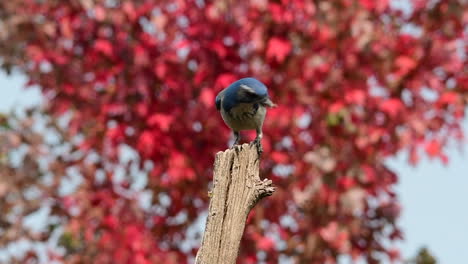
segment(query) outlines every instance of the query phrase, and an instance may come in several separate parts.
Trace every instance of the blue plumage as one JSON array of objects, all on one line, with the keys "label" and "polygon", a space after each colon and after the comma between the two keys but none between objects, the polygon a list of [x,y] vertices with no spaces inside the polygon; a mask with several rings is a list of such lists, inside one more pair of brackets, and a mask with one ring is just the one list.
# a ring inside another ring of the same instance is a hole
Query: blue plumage
[{"label": "blue plumage", "polygon": [[240,139],[240,135],[239,131],[246,130],[256,129],[257,133],[257,137],[254,141],[259,147],[260,152],[261,150],[261,146],[260,141],[263,135],[262,128],[267,108],[276,106],[270,99],[268,95],[268,89],[263,83],[254,78],[243,78],[231,84],[217,95],[215,103],[216,103],[216,107],[221,113],[222,117],[225,122],[233,131],[236,138],[234,145],[238,143]]}]

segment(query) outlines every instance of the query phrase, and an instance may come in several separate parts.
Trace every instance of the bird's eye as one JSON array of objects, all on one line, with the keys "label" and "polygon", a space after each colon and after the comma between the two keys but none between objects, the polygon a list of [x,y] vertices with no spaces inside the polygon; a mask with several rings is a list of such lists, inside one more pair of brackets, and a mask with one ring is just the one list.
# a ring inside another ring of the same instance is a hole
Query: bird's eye
[{"label": "bird's eye", "polygon": [[254,93],[250,92],[246,92],[244,95],[245,99],[248,101],[256,101],[260,99],[260,97],[257,93],[253,92]]}]

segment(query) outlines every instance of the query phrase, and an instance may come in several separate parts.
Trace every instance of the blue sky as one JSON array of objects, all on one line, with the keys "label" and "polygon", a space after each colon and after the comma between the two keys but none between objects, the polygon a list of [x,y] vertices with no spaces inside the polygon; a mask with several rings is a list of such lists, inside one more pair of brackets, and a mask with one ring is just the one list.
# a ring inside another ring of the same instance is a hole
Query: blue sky
[{"label": "blue sky", "polygon": [[[400,246],[405,256],[412,255],[420,246],[427,245],[442,264],[462,263],[468,259],[468,181],[468,160],[466,154],[461,153],[457,147],[447,149],[450,159],[448,166],[444,166],[438,161],[432,161],[425,159],[415,168],[408,166],[404,154],[387,162],[399,175],[398,191],[403,209],[400,223],[404,231],[406,240]],[[465,121],[465,132],[468,127]]]},{"label": "blue sky", "polygon": [[[455,144],[447,150],[450,158],[449,166],[444,166],[437,160],[431,160],[425,159],[415,168],[408,166],[405,155],[402,154],[388,161],[389,166],[398,172],[400,181],[397,188],[403,208],[403,212],[399,222],[405,233],[405,241],[399,245],[405,257],[413,256],[421,246],[428,246],[442,264],[456,264],[468,259],[468,161],[467,154],[460,151]],[[22,107],[41,102],[40,92],[35,88],[23,89],[25,78],[18,74],[7,76],[0,71],[0,112],[4,112],[17,107]],[[463,125],[468,133],[468,121]]]}]

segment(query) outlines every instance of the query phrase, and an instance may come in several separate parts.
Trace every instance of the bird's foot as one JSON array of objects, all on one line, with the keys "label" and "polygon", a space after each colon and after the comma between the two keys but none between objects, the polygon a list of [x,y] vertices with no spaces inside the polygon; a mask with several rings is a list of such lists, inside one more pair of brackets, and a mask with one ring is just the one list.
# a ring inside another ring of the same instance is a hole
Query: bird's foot
[{"label": "bird's foot", "polygon": [[258,138],[255,139],[255,140],[250,143],[250,145],[255,145],[257,147],[257,151],[259,155],[260,156],[263,152],[263,148],[261,142],[262,141]]},{"label": "bird's foot", "polygon": [[230,148],[230,149],[234,149],[236,146],[240,146],[239,145],[238,141],[235,141]]},{"label": "bird's foot", "polygon": [[228,149],[233,150],[235,150],[237,154],[239,152],[241,147],[240,146],[239,144],[234,144]]},{"label": "bird's foot", "polygon": [[230,148],[230,149],[234,149],[235,147],[239,145],[240,137],[240,133],[238,132],[234,132],[234,135],[235,139],[233,144]]}]

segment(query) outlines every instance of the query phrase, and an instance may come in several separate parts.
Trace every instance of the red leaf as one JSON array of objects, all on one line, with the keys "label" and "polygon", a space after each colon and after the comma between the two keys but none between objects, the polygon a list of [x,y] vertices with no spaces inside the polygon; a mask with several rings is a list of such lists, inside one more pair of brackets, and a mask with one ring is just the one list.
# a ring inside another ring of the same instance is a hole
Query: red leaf
[{"label": "red leaf", "polygon": [[122,8],[125,13],[129,18],[132,22],[133,21],[135,20],[137,16],[135,8],[133,3],[127,1],[122,4]]},{"label": "red leaf", "polygon": [[364,175],[363,176],[363,182],[366,183],[371,183],[375,182],[377,178],[375,170],[373,167],[366,165],[362,165],[361,169],[362,169]]},{"label": "red leaf", "polygon": [[359,0],[362,6],[369,10],[373,10],[374,8],[381,12],[382,11],[388,6],[389,2],[389,0],[381,0],[377,1],[371,0]]},{"label": "red leaf", "polygon": [[224,73],[226,74],[220,74],[216,80],[215,83],[216,90],[221,89],[219,88],[223,89],[227,87],[233,82],[236,80],[237,80],[237,76],[234,75],[229,73]]},{"label": "red leaf", "polygon": [[366,100],[367,95],[363,90],[359,89],[356,89],[346,93],[345,98],[347,102],[354,104],[360,105],[364,105]]},{"label": "red leaf", "polygon": [[59,20],[60,26],[60,30],[63,36],[68,37],[66,38],[71,38],[73,35],[73,31],[71,27],[70,19],[69,17],[65,17]]},{"label": "red leaf", "polygon": [[366,9],[370,10],[374,8],[375,4],[376,1],[372,0],[359,0],[359,1],[363,7],[364,6]]},{"label": "red leaf", "polygon": [[389,99],[385,101],[380,105],[381,110],[385,113],[387,113],[390,117],[394,118],[402,111],[404,106],[400,99]]},{"label": "red leaf", "polygon": [[453,92],[446,92],[442,94],[438,101],[438,103],[443,105],[448,104],[452,104],[457,102],[459,98],[459,96],[457,93]]},{"label": "red leaf", "polygon": [[112,103],[110,104],[104,104],[103,107],[103,112],[109,115],[118,115],[122,114],[127,110],[127,106],[123,104],[120,104]]},{"label": "red leaf", "polygon": [[133,257],[135,258],[134,261],[135,264],[151,264],[151,261],[150,261],[145,257],[143,253],[139,252]]},{"label": "red leaf", "polygon": [[274,59],[280,63],[282,63],[285,59],[287,55],[291,52],[292,47],[291,43],[287,40],[276,37],[272,37],[269,42],[266,53],[267,58],[272,59]]},{"label": "red leaf", "polygon": [[355,184],[355,180],[353,178],[349,177],[340,177],[342,178],[338,179],[338,185],[345,190],[346,190],[354,186]]},{"label": "red leaf", "polygon": [[382,203],[381,203],[379,208],[378,211],[381,215],[387,219],[392,220],[392,221],[398,217],[400,215],[401,211],[402,208],[401,208],[400,204],[396,203],[384,202]]},{"label": "red leaf", "polygon": [[113,143],[119,142],[124,139],[125,136],[123,127],[119,126],[116,126],[116,127],[108,129],[106,133],[106,138],[110,139]]},{"label": "red leaf", "polygon": [[283,19],[282,18],[284,13],[284,9],[282,8],[280,4],[270,2],[269,5],[269,9],[270,13],[275,21],[278,22],[282,22]]},{"label": "red leaf", "polygon": [[257,245],[259,249],[266,251],[273,249],[275,244],[273,240],[267,237],[263,237],[258,240],[260,241],[257,241]]},{"label": "red leaf", "polygon": [[468,76],[462,76],[458,77],[456,82],[457,82],[459,88],[463,90],[468,91]]},{"label": "red leaf", "polygon": [[94,48],[95,50],[102,53],[107,56],[110,57],[113,55],[113,49],[112,45],[108,40],[100,39],[95,41]]},{"label": "red leaf", "polygon": [[409,153],[409,161],[411,165],[415,165],[419,162],[420,158],[418,152],[416,148],[412,149],[411,149]]},{"label": "red leaf", "polygon": [[64,84],[62,87],[63,90],[65,94],[70,95],[74,94],[75,92],[75,87],[72,85],[68,84]]},{"label": "red leaf", "polygon": [[274,151],[276,152],[272,152],[271,155],[272,160],[279,164],[284,164],[288,162],[289,160],[289,158],[287,154],[283,152],[282,152]]},{"label": "red leaf", "polygon": [[434,139],[427,143],[425,149],[427,153],[430,157],[435,157],[440,155],[441,153],[441,144],[438,140]]},{"label": "red leaf", "polygon": [[186,161],[185,157],[182,153],[175,151],[171,153],[170,166],[170,167],[179,168],[184,168],[186,165]]},{"label": "red leaf", "polygon": [[103,222],[104,226],[105,226],[111,229],[114,229],[118,227],[118,224],[119,220],[113,215],[108,215],[104,218]]},{"label": "red leaf", "polygon": [[415,60],[413,58],[406,56],[400,56],[396,59],[395,63],[398,68],[397,72],[395,74],[400,77],[401,76],[406,75],[407,73],[415,68],[417,64]]},{"label": "red leaf", "polygon": [[446,165],[448,164],[449,160],[448,156],[446,154],[442,153],[441,153],[439,157],[443,164]]},{"label": "red leaf", "polygon": [[331,104],[328,109],[329,113],[333,114],[338,113],[342,109],[344,108],[344,104],[341,102],[336,102],[332,104]]},{"label": "red leaf", "polygon": [[393,264],[393,262],[401,259],[401,255],[399,250],[397,249],[392,249],[388,251],[388,254],[389,258],[392,262]]},{"label": "red leaf", "polygon": [[146,103],[142,102],[138,102],[140,103],[137,103],[135,107],[134,106],[135,111],[138,115],[142,117],[146,117],[149,111],[149,107],[151,107]]},{"label": "red leaf", "polygon": [[196,175],[194,170],[192,168],[188,167],[188,162],[186,156],[182,153],[177,151],[173,151],[170,156],[170,158],[168,166],[169,167],[168,172],[169,178],[170,176],[169,182],[173,183],[177,183],[183,180],[194,180]]},{"label": "red leaf", "polygon": [[[149,64],[150,62],[150,60],[148,54],[147,48],[144,47],[140,45],[136,45],[134,48],[134,61],[137,66],[145,66]],[[110,53],[112,53],[111,51]],[[108,56],[110,56],[109,54]]]},{"label": "red leaf", "polygon": [[168,68],[165,62],[156,62],[153,69],[154,72],[157,77],[163,79],[166,75],[168,71]]},{"label": "red leaf", "polygon": [[[194,77],[194,84],[198,86],[199,85],[204,81],[208,74],[208,71],[204,69],[204,67],[200,66],[202,67],[199,67]],[[215,87],[217,87],[216,84]]]},{"label": "red leaf", "polygon": [[225,58],[228,52],[227,48],[220,42],[218,41],[214,41],[216,42],[212,42],[210,46],[213,51],[221,58]]},{"label": "red leaf", "polygon": [[142,132],[138,140],[138,142],[137,149],[145,156],[149,156],[152,154],[155,147],[155,140],[153,134],[149,131],[146,131]]},{"label": "red leaf", "polygon": [[332,221],[326,227],[319,229],[319,233],[323,240],[324,240],[330,244],[330,246],[340,251],[346,251],[349,246],[348,240],[349,236],[348,232],[344,230],[340,232],[338,224],[336,221]]},{"label": "red leaf", "polygon": [[162,131],[168,131],[173,120],[173,116],[166,114],[157,113],[150,116],[147,121],[148,125],[153,126],[159,127]]},{"label": "red leaf", "polygon": [[40,46],[34,45],[28,45],[26,49],[26,51],[28,55],[31,59],[37,63],[45,59],[45,55],[43,51]]},{"label": "red leaf", "polygon": [[204,88],[200,94],[200,96],[199,100],[207,107],[211,107],[214,105],[215,97],[213,90],[209,89],[210,88]]},{"label": "red leaf", "polygon": [[244,262],[245,260],[245,264],[254,264],[258,263],[258,260],[256,256],[254,255],[252,256],[246,256]]},{"label": "red leaf", "polygon": [[338,234],[338,225],[336,221],[332,221],[325,227],[320,229],[319,233],[323,240],[324,240],[330,243],[331,241],[332,243]]},{"label": "red leaf", "polygon": [[107,231],[102,233],[99,239],[99,243],[101,247],[106,248],[110,248],[112,243],[113,243],[113,239],[112,232]]},{"label": "red leaf", "polygon": [[105,19],[106,13],[105,9],[101,6],[100,5],[96,5],[96,7],[94,9],[94,15],[97,21],[103,21]]}]

